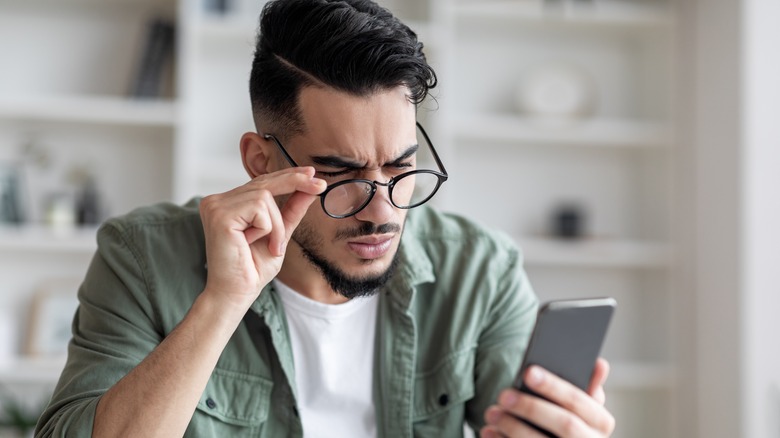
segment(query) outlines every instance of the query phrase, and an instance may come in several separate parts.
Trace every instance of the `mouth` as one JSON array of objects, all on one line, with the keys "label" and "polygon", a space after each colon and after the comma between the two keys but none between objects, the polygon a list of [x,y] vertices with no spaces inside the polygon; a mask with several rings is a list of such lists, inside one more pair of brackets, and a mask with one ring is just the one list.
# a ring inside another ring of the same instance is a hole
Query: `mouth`
[{"label": "mouth", "polygon": [[379,258],[387,254],[391,247],[393,241],[394,235],[381,235],[379,236],[367,236],[351,240],[347,242],[349,249],[356,255],[362,259],[370,260]]}]

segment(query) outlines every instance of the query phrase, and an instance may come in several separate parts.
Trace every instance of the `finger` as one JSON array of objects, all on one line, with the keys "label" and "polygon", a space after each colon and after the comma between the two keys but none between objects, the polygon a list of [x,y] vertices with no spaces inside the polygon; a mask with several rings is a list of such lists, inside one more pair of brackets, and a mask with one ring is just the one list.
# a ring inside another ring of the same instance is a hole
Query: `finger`
[{"label": "finger", "polygon": [[242,214],[247,217],[246,224],[242,226],[247,243],[250,245],[273,232],[275,226],[273,216],[275,211],[278,216],[278,208],[272,195],[266,189],[253,194],[250,202],[239,204],[246,212]]},{"label": "finger", "polygon": [[272,228],[269,236],[268,245],[268,249],[271,254],[277,257],[284,255],[287,238],[285,226],[281,213],[277,205],[273,204],[274,205],[269,205],[268,212],[272,224]]},{"label": "finger", "polygon": [[[614,429],[614,419],[604,407],[586,393],[570,383],[538,366],[531,366],[526,374],[524,381],[534,391],[565,410],[572,413],[574,418],[583,422],[593,428],[602,432],[609,433]],[[563,424],[569,433],[569,428],[578,429],[580,425],[575,421],[566,419]],[[538,423],[544,427],[543,423]]]},{"label": "finger", "polygon": [[502,438],[506,437],[495,427],[490,425],[483,427],[480,431],[480,438]]},{"label": "finger", "polygon": [[593,374],[587,392],[592,396],[594,396],[595,392],[604,385],[608,377],[610,371],[610,367],[609,362],[602,358],[598,358],[595,364]]},{"label": "finger", "polygon": [[298,191],[315,195],[324,191],[327,186],[326,181],[314,177],[315,172],[314,168],[309,166],[287,169],[269,174],[260,175],[240,188],[240,190],[249,190],[262,189],[271,191],[274,196],[284,195],[288,195]]},{"label": "finger", "polygon": [[603,388],[604,387],[599,386],[592,395],[591,395],[596,402],[603,406],[606,402],[606,394]]},{"label": "finger", "polygon": [[487,423],[487,427],[482,429],[481,434],[490,436],[503,437],[503,436],[512,437],[518,436],[526,438],[546,438],[543,434],[520,419],[516,416],[506,411],[502,407],[496,406],[490,406],[485,413],[485,419]]}]

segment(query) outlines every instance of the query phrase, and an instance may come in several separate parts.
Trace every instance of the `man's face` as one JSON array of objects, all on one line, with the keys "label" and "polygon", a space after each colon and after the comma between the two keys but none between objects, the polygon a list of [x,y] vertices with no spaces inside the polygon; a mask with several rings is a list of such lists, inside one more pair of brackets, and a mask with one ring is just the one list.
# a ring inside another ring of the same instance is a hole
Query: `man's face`
[{"label": "man's face", "polygon": [[[307,87],[300,94],[299,103],[305,125],[305,133],[286,140],[285,147],[300,166],[313,166],[317,171],[316,176],[325,180],[329,185],[346,179],[361,178],[385,183],[393,177],[416,168],[416,156],[408,153],[416,144],[415,106],[408,101],[405,87],[399,87],[377,93],[367,97],[356,97],[330,89]],[[334,219],[325,214],[318,199],[310,208],[292,237],[279,278],[297,290],[305,289],[313,281],[318,285],[324,279],[332,290],[349,298],[370,293],[386,281],[392,273],[407,211],[393,206],[390,201],[387,188],[380,186],[370,203],[354,216],[342,219]]]}]

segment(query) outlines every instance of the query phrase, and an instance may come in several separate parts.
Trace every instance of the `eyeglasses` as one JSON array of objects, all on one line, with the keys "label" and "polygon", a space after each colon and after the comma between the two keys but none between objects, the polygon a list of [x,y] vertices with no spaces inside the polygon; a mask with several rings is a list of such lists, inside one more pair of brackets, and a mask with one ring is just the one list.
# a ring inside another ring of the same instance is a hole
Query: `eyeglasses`
[{"label": "eyeglasses", "polygon": [[[387,187],[390,201],[395,208],[408,209],[420,206],[432,198],[438,190],[442,183],[448,179],[448,175],[426,132],[418,122],[416,126],[428,146],[439,171],[423,169],[406,172],[391,178],[388,182],[375,181],[364,179],[347,179],[331,184],[320,195],[322,208],[327,215],[337,219],[350,217],[358,213],[370,203],[379,186]],[[273,140],[289,164],[294,167],[299,167],[277,138],[270,134],[265,134],[263,138]]]}]

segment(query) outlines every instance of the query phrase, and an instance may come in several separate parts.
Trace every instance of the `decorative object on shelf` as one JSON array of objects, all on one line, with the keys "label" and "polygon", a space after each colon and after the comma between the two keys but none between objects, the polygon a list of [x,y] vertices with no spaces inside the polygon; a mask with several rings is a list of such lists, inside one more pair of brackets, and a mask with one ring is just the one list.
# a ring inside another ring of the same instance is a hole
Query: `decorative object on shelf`
[{"label": "decorative object on shelf", "polygon": [[140,57],[131,91],[131,96],[143,98],[153,98],[163,96],[165,78],[173,59],[175,27],[171,21],[161,18],[156,18],[148,23],[143,50]]},{"label": "decorative object on shelf", "polygon": [[205,3],[205,9],[210,13],[225,14],[230,9],[229,0],[207,0]]},{"label": "decorative object on shelf", "polygon": [[9,164],[0,163],[0,223],[4,223],[17,224],[23,222],[24,218],[22,202],[21,201],[21,180],[19,168],[16,164]]},{"label": "decorative object on shelf", "polygon": [[35,293],[30,313],[28,334],[24,353],[31,356],[59,356],[66,353],[68,343],[71,337],[71,325],[75,311],[78,305],[77,292],[79,281],[72,279],[61,279],[57,280],[50,280],[41,285]]},{"label": "decorative object on shelf", "polygon": [[68,180],[74,184],[77,188],[74,203],[75,222],[79,225],[94,225],[98,224],[102,221],[104,214],[102,202],[98,187],[94,173],[90,169],[91,166],[82,165],[84,166],[74,166],[68,173]]},{"label": "decorative object on shelf", "polygon": [[81,187],[78,194],[76,202],[76,222],[80,225],[95,225],[100,223],[102,219],[100,196],[93,178],[89,178]]},{"label": "decorative object on shelf", "polygon": [[583,118],[593,114],[597,103],[597,91],[595,82],[589,73],[584,69],[568,62],[551,62],[532,67],[523,74],[516,91],[516,104],[519,111],[531,118],[543,120],[570,120]]},{"label": "decorative object on shelf", "polygon": [[557,237],[567,239],[575,239],[582,238],[585,233],[584,229],[586,217],[584,209],[580,205],[573,203],[565,203],[556,207],[553,211],[551,227],[552,234]]},{"label": "decorative object on shelf", "polygon": [[53,192],[46,197],[45,206],[45,213],[44,220],[47,225],[56,229],[69,229],[76,225],[76,217],[75,202],[71,194],[64,192]]}]

